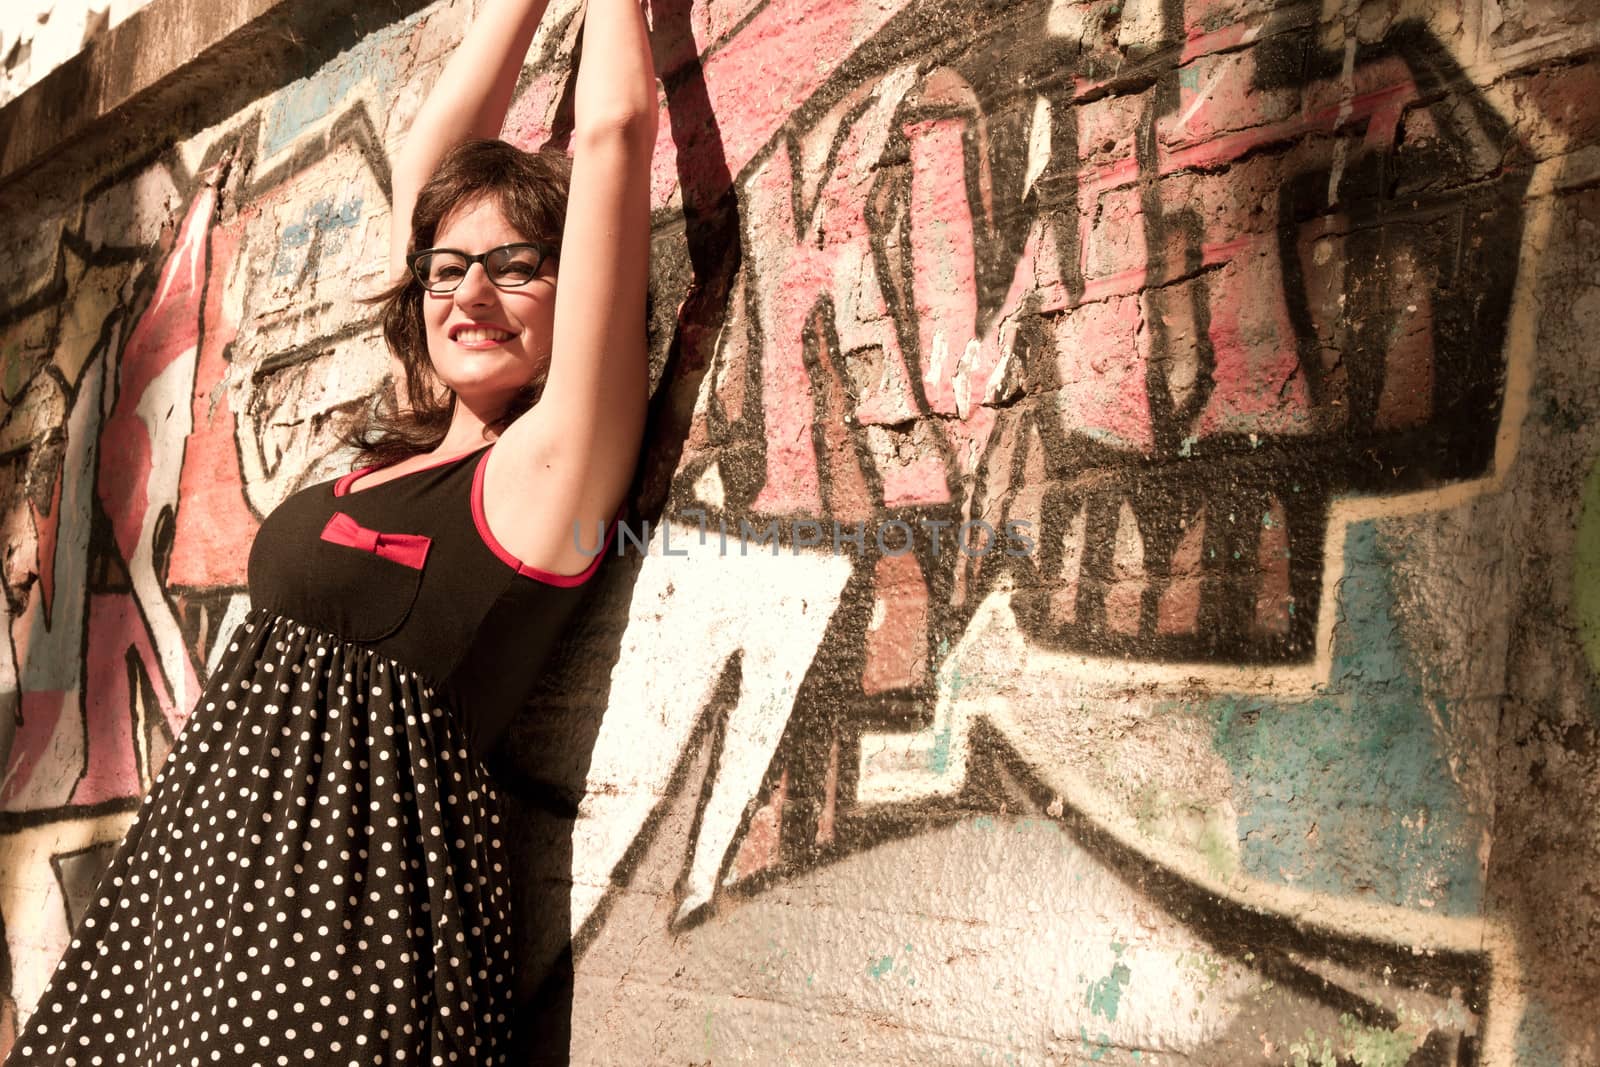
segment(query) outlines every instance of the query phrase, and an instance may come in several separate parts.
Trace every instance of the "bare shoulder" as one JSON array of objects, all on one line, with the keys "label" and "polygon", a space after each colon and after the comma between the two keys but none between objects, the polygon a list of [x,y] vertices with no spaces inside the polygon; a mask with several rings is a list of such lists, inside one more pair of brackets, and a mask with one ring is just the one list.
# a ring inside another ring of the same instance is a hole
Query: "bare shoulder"
[{"label": "bare shoulder", "polygon": [[496,442],[485,459],[478,494],[478,511],[490,537],[526,567],[561,576],[579,575],[593,562],[593,553],[603,535],[596,535],[615,517],[624,500],[633,472],[638,450],[626,464],[606,459],[611,453],[586,447],[585,434],[574,434],[549,417],[541,418],[537,407],[520,417]]}]

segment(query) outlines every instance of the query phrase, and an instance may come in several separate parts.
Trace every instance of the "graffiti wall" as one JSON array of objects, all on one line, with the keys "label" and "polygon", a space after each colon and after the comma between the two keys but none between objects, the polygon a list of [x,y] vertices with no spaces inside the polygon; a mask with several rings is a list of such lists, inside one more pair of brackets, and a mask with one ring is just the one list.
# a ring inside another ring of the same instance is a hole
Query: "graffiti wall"
[{"label": "graffiti wall", "polygon": [[[821,0],[660,0],[649,7],[662,93],[654,176],[652,422],[623,547],[493,768],[517,827],[520,982],[553,1063],[1585,1064],[1600,1061],[1592,998],[1600,968],[1600,369],[1589,344],[1600,320],[1600,21],[1578,0],[1274,3],[1263,0]],[[226,637],[248,609],[244,554],[259,520],[291,491],[349,469],[338,431],[394,384],[367,294],[381,288],[390,219],[387,162],[470,13],[469,0],[443,0],[359,40],[212,127],[175,124],[163,144],[111,146],[64,187],[14,179],[0,227],[0,514],[7,530],[0,649],[1,1052],[39,994]],[[504,135],[524,147],[566,143],[580,4],[559,2],[545,16]]]}]

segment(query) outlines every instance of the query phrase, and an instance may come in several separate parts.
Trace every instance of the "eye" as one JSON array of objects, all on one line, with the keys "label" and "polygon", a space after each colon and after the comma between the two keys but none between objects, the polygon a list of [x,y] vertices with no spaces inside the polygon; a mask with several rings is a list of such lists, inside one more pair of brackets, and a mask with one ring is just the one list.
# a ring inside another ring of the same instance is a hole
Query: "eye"
[{"label": "eye", "polygon": [[502,279],[520,282],[531,280],[535,275],[535,266],[533,262],[525,260],[518,260],[500,265],[497,275]]},{"label": "eye", "polygon": [[513,246],[499,250],[491,259],[496,279],[514,284],[524,284],[536,276],[542,257],[537,249],[525,246]]}]

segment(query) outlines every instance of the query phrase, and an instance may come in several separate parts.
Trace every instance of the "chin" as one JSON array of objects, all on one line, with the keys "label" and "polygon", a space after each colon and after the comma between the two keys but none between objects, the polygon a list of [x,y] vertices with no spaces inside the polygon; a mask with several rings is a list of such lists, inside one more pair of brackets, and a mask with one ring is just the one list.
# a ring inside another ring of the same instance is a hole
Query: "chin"
[{"label": "chin", "polygon": [[456,396],[475,410],[503,410],[511,405],[520,393],[536,380],[530,378],[517,383],[487,383],[476,380],[445,382]]},{"label": "chin", "polygon": [[525,361],[518,360],[515,366],[507,366],[453,367],[452,369],[466,373],[447,374],[441,373],[436,362],[435,374],[448,388],[460,395],[504,394],[509,396],[541,378],[542,369],[530,370]]}]

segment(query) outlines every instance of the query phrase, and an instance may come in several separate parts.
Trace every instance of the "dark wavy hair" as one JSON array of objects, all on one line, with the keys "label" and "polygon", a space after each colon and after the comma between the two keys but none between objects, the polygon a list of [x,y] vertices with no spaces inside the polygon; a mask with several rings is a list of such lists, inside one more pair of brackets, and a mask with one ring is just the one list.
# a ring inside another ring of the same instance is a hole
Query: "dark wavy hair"
[{"label": "dark wavy hair", "polygon": [[[560,248],[572,171],[569,157],[556,148],[529,153],[498,139],[464,141],[446,154],[419,194],[411,216],[408,252],[432,246],[441,222],[451,211],[490,197],[497,201],[507,221],[525,237]],[[429,356],[423,314],[424,289],[408,270],[404,278],[364,302],[379,305],[384,337],[403,368],[408,407],[398,408],[386,399],[364,411],[342,437],[357,449],[364,464],[388,465],[434,449],[443,441],[457,401],[453,392],[443,401],[437,396],[441,385]],[[489,428],[499,432],[538,401],[544,385],[543,374],[520,391],[504,413]]]}]

